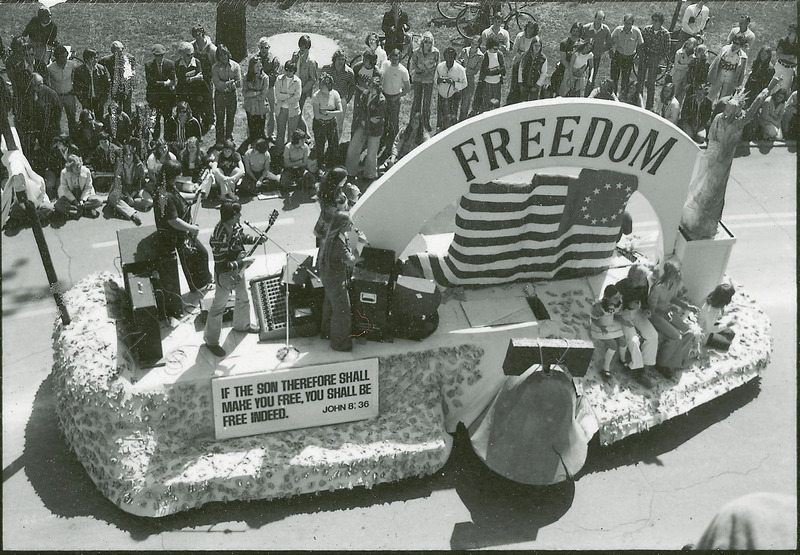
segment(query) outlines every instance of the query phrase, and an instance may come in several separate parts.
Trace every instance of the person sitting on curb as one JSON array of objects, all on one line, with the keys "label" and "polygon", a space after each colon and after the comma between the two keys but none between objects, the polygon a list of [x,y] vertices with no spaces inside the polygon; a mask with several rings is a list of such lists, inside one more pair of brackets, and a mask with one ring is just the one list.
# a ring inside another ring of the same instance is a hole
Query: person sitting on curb
[{"label": "person sitting on curb", "polygon": [[117,162],[114,173],[113,181],[107,204],[139,227],[142,223],[137,212],[149,211],[153,205],[153,200],[149,193],[145,192],[145,171],[143,163],[139,160],[135,140],[124,145],[121,156]]},{"label": "person sitting on curb", "polygon": [[280,184],[281,192],[288,197],[291,193],[298,185],[309,193],[313,189],[314,177],[308,169],[310,154],[310,148],[305,140],[307,134],[301,129],[296,129],[293,133],[290,142],[286,144],[283,153],[284,168],[280,178]]},{"label": "person sitting on curb", "polygon": [[257,195],[259,191],[268,182],[277,183],[281,178],[270,171],[271,161],[271,156],[268,147],[267,139],[259,138],[251,145],[242,158],[244,166],[245,173],[242,179],[241,189],[247,194]]},{"label": "person sitting on curb", "polygon": [[221,200],[230,200],[235,201],[239,199],[236,196],[236,190],[244,175],[245,171],[241,156],[235,149],[235,143],[229,139],[217,145],[218,155],[216,168],[212,169],[216,185],[219,187]]},{"label": "person sitting on curb", "polygon": [[102,205],[102,201],[96,194],[92,182],[91,170],[84,166],[79,156],[73,154],[69,156],[66,166],[60,175],[60,184],[58,188],[58,199],[55,204],[55,211],[72,219],[79,219],[82,215],[92,219],[99,217],[98,208]]}]

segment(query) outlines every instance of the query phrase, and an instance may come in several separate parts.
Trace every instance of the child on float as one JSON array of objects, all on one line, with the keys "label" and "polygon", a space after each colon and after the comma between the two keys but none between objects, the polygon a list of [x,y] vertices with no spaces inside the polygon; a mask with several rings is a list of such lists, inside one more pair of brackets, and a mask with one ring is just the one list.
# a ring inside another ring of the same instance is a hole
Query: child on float
[{"label": "child on float", "polygon": [[622,295],[614,284],[609,284],[604,290],[604,295],[592,308],[590,315],[590,324],[591,336],[597,348],[603,351],[604,357],[602,376],[607,379],[611,377],[610,364],[616,352],[620,351],[620,357],[624,356],[626,349],[621,319],[616,315],[622,307]]},{"label": "child on float", "polygon": [[702,344],[707,344],[712,334],[719,333],[728,329],[728,322],[723,319],[726,307],[729,305],[735,292],[733,285],[729,283],[722,283],[715,288],[706,298],[697,315],[698,323],[702,331]]}]

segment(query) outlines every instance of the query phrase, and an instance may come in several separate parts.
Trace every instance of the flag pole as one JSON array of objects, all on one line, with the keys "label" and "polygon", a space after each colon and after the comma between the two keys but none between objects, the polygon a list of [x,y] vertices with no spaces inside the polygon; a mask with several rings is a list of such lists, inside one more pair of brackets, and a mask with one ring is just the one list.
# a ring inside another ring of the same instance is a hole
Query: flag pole
[{"label": "flag pole", "polygon": [[[57,276],[38,216],[35,205],[27,198],[27,193],[24,189],[15,192],[18,200],[25,208],[29,219],[49,284],[50,290],[58,307],[62,323],[65,327],[72,322],[67,308],[64,302]],[[7,111],[4,105],[0,117],[0,127],[7,146],[9,150],[15,150],[19,148],[14,137],[9,120]]]}]

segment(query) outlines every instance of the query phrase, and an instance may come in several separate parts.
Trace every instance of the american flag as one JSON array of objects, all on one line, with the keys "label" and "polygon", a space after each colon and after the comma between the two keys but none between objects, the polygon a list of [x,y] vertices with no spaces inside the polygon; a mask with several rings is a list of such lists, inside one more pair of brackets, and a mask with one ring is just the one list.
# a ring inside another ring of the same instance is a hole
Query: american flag
[{"label": "american flag", "polygon": [[583,169],[577,178],[560,175],[535,174],[530,184],[491,183],[470,185],[469,193],[461,199],[456,215],[456,232],[447,254],[443,256],[423,254],[411,255],[417,258],[427,277],[442,285],[491,285],[523,280],[563,279],[600,272],[610,264],[618,237],[626,204],[639,184],[636,176],[611,171]]}]

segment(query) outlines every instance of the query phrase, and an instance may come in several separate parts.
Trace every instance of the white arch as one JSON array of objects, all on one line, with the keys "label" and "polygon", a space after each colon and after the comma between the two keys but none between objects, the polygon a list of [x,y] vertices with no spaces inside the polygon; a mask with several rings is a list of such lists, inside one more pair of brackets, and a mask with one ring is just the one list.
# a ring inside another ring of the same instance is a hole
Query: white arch
[{"label": "white arch", "polygon": [[410,153],[370,187],[351,212],[356,226],[366,234],[372,246],[402,252],[426,222],[468,191],[470,182],[489,182],[517,172],[563,166],[619,171],[637,176],[640,190],[654,208],[661,229],[664,254],[672,253],[685,200],[699,150],[694,141],[674,125],[650,112],[627,104],[591,99],[566,99],[560,98],[512,105],[488,112],[460,123],[437,135]]}]

